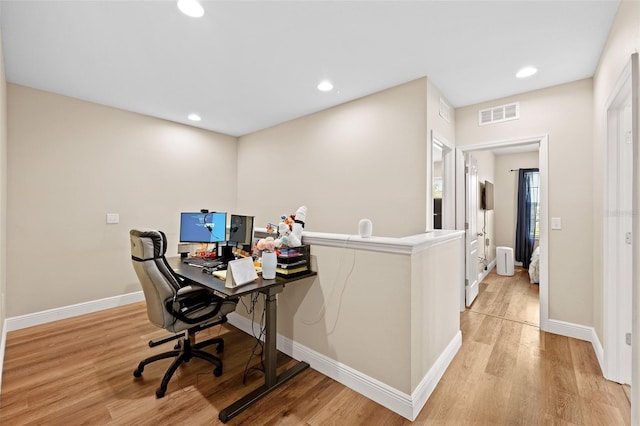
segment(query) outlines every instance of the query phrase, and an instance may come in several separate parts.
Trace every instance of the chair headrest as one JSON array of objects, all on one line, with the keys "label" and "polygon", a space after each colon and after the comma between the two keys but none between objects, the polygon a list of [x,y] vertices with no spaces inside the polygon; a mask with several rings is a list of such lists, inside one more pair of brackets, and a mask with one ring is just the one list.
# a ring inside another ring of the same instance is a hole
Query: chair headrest
[{"label": "chair headrest", "polygon": [[[161,231],[150,229],[132,229],[130,231],[130,235],[132,247],[132,257],[136,260],[141,261],[157,259],[164,257],[167,249],[167,242],[166,235]],[[141,241],[146,239],[147,241],[153,244],[144,246],[153,247],[153,250],[147,250],[143,247],[136,247],[135,241],[136,239]]]}]

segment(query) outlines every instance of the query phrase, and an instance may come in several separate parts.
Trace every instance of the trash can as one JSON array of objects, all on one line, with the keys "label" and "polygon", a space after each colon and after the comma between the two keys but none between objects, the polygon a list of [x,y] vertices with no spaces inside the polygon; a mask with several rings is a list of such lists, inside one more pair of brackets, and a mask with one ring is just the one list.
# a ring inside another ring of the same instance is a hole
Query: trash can
[{"label": "trash can", "polygon": [[497,247],[496,252],[497,274],[505,276],[514,276],[514,258],[513,249],[509,247]]}]

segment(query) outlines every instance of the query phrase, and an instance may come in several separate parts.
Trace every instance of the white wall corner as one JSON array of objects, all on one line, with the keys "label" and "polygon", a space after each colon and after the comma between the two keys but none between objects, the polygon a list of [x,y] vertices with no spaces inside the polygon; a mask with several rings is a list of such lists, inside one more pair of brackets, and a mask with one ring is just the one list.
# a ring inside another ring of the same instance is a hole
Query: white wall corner
[{"label": "white wall corner", "polygon": [[604,350],[602,345],[594,328],[592,328],[592,333],[591,342],[599,364],[602,372],[606,379],[606,372],[604,358]]},{"label": "white wall corner", "polygon": [[435,388],[447,369],[460,348],[462,344],[462,334],[459,329],[454,337],[444,350],[440,355],[434,364],[414,391],[411,396],[413,408],[412,416],[409,420],[414,420],[418,415],[435,389]]}]

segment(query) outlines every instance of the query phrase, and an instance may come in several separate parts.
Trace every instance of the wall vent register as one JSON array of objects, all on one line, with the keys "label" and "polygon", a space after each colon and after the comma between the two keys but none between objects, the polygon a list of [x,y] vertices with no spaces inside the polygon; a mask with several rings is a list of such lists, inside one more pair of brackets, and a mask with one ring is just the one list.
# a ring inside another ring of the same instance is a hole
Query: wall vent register
[{"label": "wall vent register", "polygon": [[479,125],[485,125],[519,119],[519,102],[514,102],[516,103],[507,104],[486,109],[480,110],[478,114]]}]

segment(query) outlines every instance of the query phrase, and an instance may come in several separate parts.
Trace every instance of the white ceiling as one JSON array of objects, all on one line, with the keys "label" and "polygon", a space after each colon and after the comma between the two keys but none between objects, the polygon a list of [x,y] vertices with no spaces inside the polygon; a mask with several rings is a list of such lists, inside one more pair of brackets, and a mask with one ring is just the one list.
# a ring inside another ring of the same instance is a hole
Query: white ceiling
[{"label": "white ceiling", "polygon": [[[593,76],[619,1],[546,1],[204,1],[205,16],[196,20],[181,14],[172,0],[138,1],[4,1],[0,1],[0,15],[7,81],[237,136],[242,135],[388,88],[427,75],[455,108]],[[534,76],[520,81],[513,76],[524,65],[535,65],[540,71]],[[336,88],[330,93],[320,93],[315,87],[322,78],[331,80]],[[196,125],[185,118],[193,111],[203,116]]]}]

